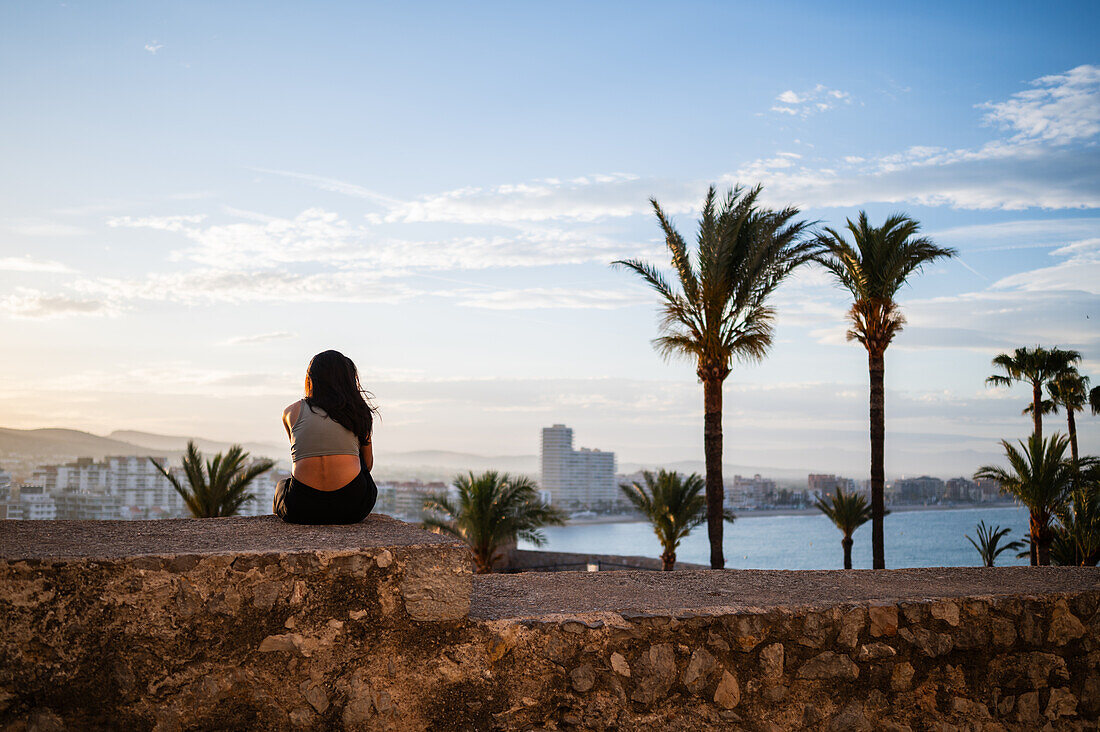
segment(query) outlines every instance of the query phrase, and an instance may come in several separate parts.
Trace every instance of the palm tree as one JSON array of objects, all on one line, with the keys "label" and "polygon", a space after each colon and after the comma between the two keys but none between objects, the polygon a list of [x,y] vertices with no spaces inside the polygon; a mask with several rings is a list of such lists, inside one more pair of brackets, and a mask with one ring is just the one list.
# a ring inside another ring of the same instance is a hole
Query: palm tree
[{"label": "palm tree", "polygon": [[1016,382],[1029,383],[1032,388],[1032,404],[1022,412],[1032,414],[1034,435],[1042,442],[1042,414],[1052,410],[1049,404],[1045,406],[1042,394],[1043,386],[1075,365],[1080,359],[1080,354],[1076,351],[1056,348],[1048,349],[1036,345],[1034,349],[1023,347],[1015,349],[1012,354],[1002,353],[995,357],[992,362],[994,366],[1003,370],[1005,374],[995,374],[986,379],[987,384],[993,386],[1010,386]]},{"label": "palm tree", "polygon": [[852,493],[845,495],[839,486],[831,499],[819,498],[814,505],[831,520],[843,534],[842,545],[844,556],[844,569],[852,569],[852,547],[854,542],[852,538],[854,531],[871,519],[871,509],[864,496],[858,493]]},{"label": "palm tree", "polygon": [[692,252],[655,199],[650,199],[667,245],[678,287],[673,287],[657,267],[640,259],[620,260],[612,263],[634,272],[658,294],[661,306],[660,336],[652,341],[657,351],[665,357],[681,356],[693,361],[704,392],[704,440],[707,517],[711,568],[722,568],[725,562],[722,548],[723,526],[722,430],[723,386],[734,360],[749,362],[763,360],[772,342],[775,311],[767,302],[774,291],[793,270],[808,261],[815,247],[804,239],[809,223],[797,220],[798,209],[791,207],[776,211],[762,207],[758,202],[762,187],[733,189],[720,201],[714,186],[710,186],[702,208],[696,246]]},{"label": "palm tree", "polygon": [[[676,562],[676,551],[682,539],[688,536],[694,528],[706,521],[706,501],[704,479],[694,473],[685,478],[676,472],[661,469],[656,475],[650,471],[643,472],[644,486],[636,481],[631,484],[621,484],[620,488],[629,501],[649,520],[662,547],[663,570],[672,571]],[[732,513],[724,512],[724,520],[732,523],[735,518]]]},{"label": "palm tree", "polygon": [[966,537],[979,553],[986,567],[993,567],[996,559],[1002,552],[1018,550],[1024,547],[1023,541],[1013,541],[1002,544],[999,542],[1011,532],[1010,528],[1001,528],[1000,526],[988,527],[982,521],[975,527],[978,538],[977,542],[967,535]]},{"label": "palm tree", "polygon": [[566,517],[560,510],[539,500],[535,483],[526,477],[488,471],[477,476],[473,472],[455,477],[454,485],[457,490],[457,502],[443,492],[424,498],[423,508],[430,513],[423,521],[425,527],[460,539],[470,545],[477,573],[490,573],[505,546],[521,538],[537,546],[544,545],[545,538],[540,528],[549,525],[563,525]]},{"label": "palm tree", "polygon": [[217,453],[212,460],[203,461],[203,456],[192,441],[188,441],[186,452],[182,460],[182,466],[187,482],[186,486],[155,458],[149,457],[150,461],[169,482],[181,497],[193,517],[200,518],[222,517],[236,515],[243,504],[255,498],[247,489],[256,478],[274,466],[274,461],[267,459],[259,459],[247,462],[249,455],[240,445],[232,445],[225,454]]},{"label": "palm tree", "polygon": [[1074,482],[1068,500],[1056,514],[1059,525],[1056,530],[1052,551],[1052,561],[1064,565],[1096,566],[1100,560],[1100,460],[1094,457],[1088,457],[1074,461]]},{"label": "palm tree", "polygon": [[1084,411],[1089,402],[1089,377],[1081,375],[1076,368],[1070,367],[1057,375],[1050,381],[1046,385],[1052,407],[1050,411],[1055,413],[1059,407],[1066,409],[1068,434],[1072,459],[1077,462],[1079,458],[1075,413]]},{"label": "palm tree", "polygon": [[1064,457],[1068,443],[1066,438],[1056,433],[1044,441],[1035,434],[1030,435],[1026,444],[1021,440],[1019,451],[1007,441],[1001,440],[1010,467],[1009,471],[995,466],[984,466],[975,473],[975,479],[990,479],[998,481],[1003,491],[1012,495],[1029,509],[1029,531],[1031,546],[1031,565],[1048,565],[1050,561],[1050,548],[1053,535],[1051,523],[1056,514],[1062,510],[1069,496],[1075,466]]},{"label": "palm tree", "polygon": [[869,412],[873,569],[885,568],[883,518],[885,514],[884,497],[884,454],[885,432],[884,389],[885,351],[903,327],[905,320],[894,298],[909,276],[937,259],[954,256],[955,250],[938,246],[925,237],[917,237],[921,227],[918,222],[902,214],[891,215],[880,228],[871,226],[864,211],[860,211],[857,222],[847,220],[847,229],[854,241],[850,244],[842,234],[826,227],[818,240],[823,250],[814,258],[833,274],[838,283],[852,294],[854,301],[848,315],[852,325],[847,334],[847,339],[859,341],[867,349],[870,387]]}]

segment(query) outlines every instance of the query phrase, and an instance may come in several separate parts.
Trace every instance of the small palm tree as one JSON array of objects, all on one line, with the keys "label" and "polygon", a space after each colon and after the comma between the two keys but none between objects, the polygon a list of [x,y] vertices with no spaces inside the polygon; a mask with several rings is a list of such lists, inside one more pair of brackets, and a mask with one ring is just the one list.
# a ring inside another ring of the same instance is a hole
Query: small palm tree
[{"label": "small palm tree", "polygon": [[1052,521],[1068,500],[1074,469],[1072,462],[1065,459],[1068,440],[1057,433],[1045,441],[1032,433],[1026,444],[1021,441],[1019,450],[1007,441],[1001,440],[1010,467],[1009,471],[995,466],[984,466],[975,473],[975,479],[990,479],[998,481],[1003,491],[1010,494],[1029,509],[1029,528],[1031,565],[1048,565],[1050,561],[1050,548],[1053,537]]},{"label": "small palm tree", "polygon": [[658,294],[661,305],[660,335],[652,343],[665,358],[684,357],[693,361],[704,392],[704,443],[707,516],[711,568],[724,567],[723,542],[724,494],[722,472],[722,390],[733,361],[752,362],[762,360],[772,343],[775,311],[767,302],[774,291],[797,267],[807,262],[815,249],[804,238],[809,223],[797,220],[798,209],[791,207],[776,211],[762,207],[758,202],[762,187],[746,190],[738,186],[719,201],[714,185],[710,187],[703,205],[695,251],[690,250],[655,199],[650,200],[665,238],[678,288],[670,284],[656,266],[641,260],[619,260],[612,264],[633,271]]},{"label": "small palm tree", "polygon": [[544,526],[565,524],[565,516],[560,510],[539,500],[535,483],[526,477],[488,471],[477,476],[472,472],[455,477],[454,484],[458,494],[456,502],[445,494],[435,494],[424,499],[423,507],[429,514],[423,521],[424,527],[453,536],[467,543],[471,549],[478,574],[489,573],[505,547],[520,538],[538,546],[545,544],[545,536],[539,529]]},{"label": "small palm tree", "polygon": [[1044,403],[1042,392],[1044,386],[1074,366],[1082,358],[1077,351],[1056,348],[1048,349],[1038,346],[1034,348],[1016,348],[1012,354],[1002,353],[995,357],[992,362],[994,366],[999,368],[1005,373],[992,375],[985,380],[987,384],[993,386],[1010,386],[1015,382],[1028,383],[1032,388],[1032,404],[1023,410],[1024,414],[1031,413],[1033,421],[1033,433],[1041,443],[1043,435],[1042,426],[1042,414],[1052,412],[1052,405]]},{"label": "small palm tree", "polygon": [[1052,559],[1057,565],[1096,566],[1100,559],[1100,460],[1094,457],[1087,457],[1082,460],[1074,460],[1074,482],[1068,500],[1056,514],[1058,523],[1052,548]]},{"label": "small palm tree", "polygon": [[[644,486],[636,481],[631,484],[621,484],[620,488],[629,501],[649,520],[662,547],[661,557],[664,571],[673,570],[676,562],[676,551],[681,541],[695,528],[706,521],[705,481],[697,474],[693,473],[685,478],[677,472],[660,469],[656,475],[650,471],[643,472]],[[724,512],[723,519],[732,523],[735,518],[732,513]]]},{"label": "small palm tree", "polygon": [[814,258],[833,274],[837,282],[852,294],[854,301],[848,315],[851,325],[846,338],[860,342],[868,351],[869,385],[869,427],[871,448],[872,564],[875,569],[885,568],[884,531],[884,454],[885,432],[884,378],[886,349],[903,327],[905,320],[894,297],[910,276],[937,259],[954,256],[955,250],[937,246],[930,239],[917,236],[920,230],[919,222],[901,214],[891,215],[880,228],[871,226],[864,211],[860,211],[857,222],[846,221],[854,243],[850,244],[842,234],[826,227],[818,240],[823,250]]},{"label": "small palm tree", "polygon": [[1010,533],[1012,529],[995,526],[991,528],[985,525],[984,521],[980,521],[976,528],[978,538],[977,542],[967,535],[966,537],[979,553],[986,567],[993,567],[996,559],[1002,552],[1023,549],[1024,543],[1018,540],[1000,544],[1001,539],[1005,538]]},{"label": "small palm tree", "polygon": [[192,441],[188,441],[186,452],[182,460],[182,466],[187,482],[186,486],[154,458],[148,458],[159,472],[167,478],[184,502],[193,517],[200,518],[222,517],[236,515],[243,504],[255,498],[248,490],[251,483],[259,476],[273,467],[275,463],[268,459],[258,459],[247,463],[249,455],[240,445],[232,445],[224,455],[220,453],[204,463],[203,456]]},{"label": "small palm tree", "polygon": [[831,520],[843,534],[842,545],[844,556],[844,569],[852,569],[852,547],[854,542],[853,537],[854,531],[871,519],[871,509],[864,496],[858,493],[844,494],[842,490],[838,487],[832,499],[819,498],[814,505]]}]

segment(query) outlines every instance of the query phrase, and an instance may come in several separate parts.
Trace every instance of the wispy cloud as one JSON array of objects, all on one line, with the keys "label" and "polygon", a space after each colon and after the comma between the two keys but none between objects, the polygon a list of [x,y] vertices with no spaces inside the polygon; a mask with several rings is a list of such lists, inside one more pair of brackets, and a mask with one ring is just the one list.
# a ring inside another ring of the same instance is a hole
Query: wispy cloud
[{"label": "wispy cloud", "polygon": [[803,118],[833,109],[842,104],[851,104],[852,98],[849,93],[827,87],[821,84],[816,84],[812,89],[802,92],[796,92],[792,90],[786,90],[776,97],[776,104],[771,107],[771,111]]},{"label": "wispy cloud", "polygon": [[162,44],[156,41],[152,42],[144,45],[144,49],[151,54],[156,55],[158,51],[164,48],[164,44]]},{"label": "wispy cloud", "polygon": [[555,309],[614,309],[649,302],[653,299],[647,293],[633,290],[589,290],[559,287],[545,287],[497,290],[462,290],[436,294],[451,296],[457,298],[457,303],[462,306],[496,310]]},{"label": "wispy cloud", "polygon": [[116,311],[108,299],[74,297],[62,294],[47,294],[35,289],[17,288],[14,293],[0,300],[0,308],[13,317],[23,319],[51,318],[75,315],[108,315]]},{"label": "wispy cloud", "polygon": [[423,293],[401,282],[360,271],[339,271],[310,274],[287,271],[262,271],[205,269],[165,274],[153,273],[138,279],[90,278],[74,282],[72,287],[77,293],[103,297],[112,296],[122,303],[137,300],[178,302],[193,304],[263,302],[307,302],[394,303],[403,302]]},{"label": "wispy cloud", "polygon": [[5,228],[18,235],[30,237],[66,237],[79,236],[87,234],[87,230],[81,227],[55,221],[43,220],[19,220],[5,223]]},{"label": "wispy cloud", "polygon": [[20,272],[65,273],[73,271],[66,265],[57,261],[35,259],[28,256],[22,257],[10,257],[0,258],[0,271]]},{"label": "wispy cloud", "polygon": [[248,345],[266,343],[274,341],[293,339],[297,337],[296,333],[285,331],[278,331],[252,335],[235,337],[225,340],[226,345]]},{"label": "wispy cloud", "polygon": [[474,270],[490,268],[576,264],[594,261],[607,262],[639,251],[637,245],[621,243],[601,234],[543,226],[530,226],[501,235],[460,236],[441,240],[419,240],[381,236],[369,225],[354,225],[334,212],[317,208],[305,210],[293,218],[268,217],[232,210],[226,212],[246,220],[231,223],[202,225],[205,216],[179,216],[136,219],[122,217],[109,220],[110,226],[155,229],[183,234],[192,244],[176,250],[172,257],[219,269],[275,269],[288,264],[310,263],[367,269],[378,275],[393,276],[419,270]]}]

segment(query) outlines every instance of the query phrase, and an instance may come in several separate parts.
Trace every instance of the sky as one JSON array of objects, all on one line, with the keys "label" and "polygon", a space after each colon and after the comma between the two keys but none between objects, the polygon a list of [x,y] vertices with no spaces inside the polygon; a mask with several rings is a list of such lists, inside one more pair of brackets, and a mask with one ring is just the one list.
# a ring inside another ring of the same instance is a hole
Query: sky
[{"label": "sky", "polygon": [[[1028,388],[990,389],[984,383],[996,353],[1035,344],[1080,350],[1083,372],[1100,381],[1100,143],[1100,5],[1093,3],[514,3],[9,3],[0,4],[0,405],[0,427],[71,427],[103,434],[119,428],[233,440],[284,441],[279,412],[299,396],[310,356],[333,347],[352,357],[381,411],[375,454],[433,448],[493,455],[537,454],[541,427],[563,422],[574,428],[578,445],[616,451],[620,461],[659,462],[702,458],[702,391],[690,363],[660,359],[649,342],[657,333],[656,297],[611,261],[628,256],[669,264],[648,200],[655,196],[690,241],[707,186],[762,185],[768,206],[797,206],[805,219],[836,227],[865,209],[875,224],[899,210],[922,222],[923,233],[960,254],[913,277],[898,297],[909,323],[887,352],[887,474],[967,474],[1000,454],[999,440],[1026,437]],[[867,475],[867,354],[844,337],[848,298],[821,272],[807,267],[778,291],[776,341],[763,363],[736,365],[724,388],[726,463]],[[1078,418],[1082,452],[1100,454],[1100,417]]]}]

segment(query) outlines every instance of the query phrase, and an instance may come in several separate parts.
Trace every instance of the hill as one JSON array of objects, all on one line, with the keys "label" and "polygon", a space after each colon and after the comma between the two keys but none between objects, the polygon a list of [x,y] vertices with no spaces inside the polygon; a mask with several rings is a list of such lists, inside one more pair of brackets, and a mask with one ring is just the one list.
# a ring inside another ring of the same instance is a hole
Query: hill
[{"label": "hill", "polygon": [[152,449],[111,437],[101,436],[78,430],[51,428],[24,430],[0,428],[0,455],[33,457],[50,460],[67,459],[84,456],[100,459],[107,455],[144,455],[165,456],[175,452],[167,449]]},{"label": "hill", "polygon": [[[197,448],[204,453],[225,452],[232,443],[217,441],[196,437],[165,435],[129,430],[117,430],[106,436],[111,439],[145,448],[170,452],[183,452],[189,440],[193,440]],[[269,443],[254,442],[241,445],[250,455],[279,459],[288,457],[288,447],[284,445],[274,445]]]}]

